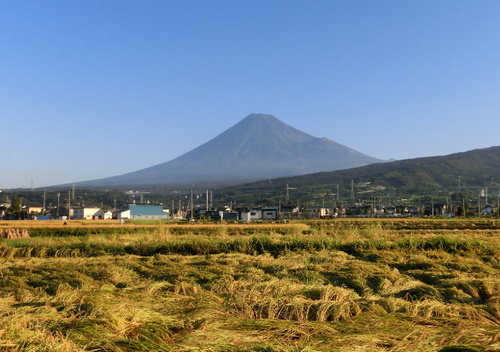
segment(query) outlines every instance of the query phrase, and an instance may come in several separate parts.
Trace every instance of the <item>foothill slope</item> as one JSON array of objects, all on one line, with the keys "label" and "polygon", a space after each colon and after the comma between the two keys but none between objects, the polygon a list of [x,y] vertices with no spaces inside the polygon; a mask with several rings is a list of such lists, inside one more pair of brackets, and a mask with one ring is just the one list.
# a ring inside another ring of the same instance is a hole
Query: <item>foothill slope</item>
[{"label": "foothill slope", "polygon": [[443,156],[427,157],[380,163],[354,168],[329,172],[322,172],[292,177],[285,177],[273,179],[271,183],[266,180],[233,187],[232,190],[243,189],[256,189],[261,190],[282,189],[289,185],[301,189],[318,186],[339,184],[345,188],[353,180],[356,185],[369,183],[384,188],[402,189],[409,194],[416,193],[423,194],[442,189],[449,189],[458,190],[459,186],[463,189],[470,187],[483,188],[487,187],[496,188],[500,187],[500,146],[483,149],[479,149]]}]

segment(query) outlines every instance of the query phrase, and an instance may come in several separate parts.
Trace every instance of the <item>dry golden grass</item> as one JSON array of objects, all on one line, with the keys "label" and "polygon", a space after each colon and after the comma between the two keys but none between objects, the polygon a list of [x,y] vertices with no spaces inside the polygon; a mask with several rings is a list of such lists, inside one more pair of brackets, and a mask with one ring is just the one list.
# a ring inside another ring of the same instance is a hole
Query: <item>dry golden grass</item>
[{"label": "dry golden grass", "polygon": [[[186,351],[190,350],[233,351],[413,351],[437,352],[447,347],[462,345],[473,351],[500,351],[500,239],[495,229],[448,231],[421,220],[371,221],[363,220],[276,224],[126,224],[129,231],[79,236],[37,237],[21,240],[0,240],[0,257],[0,351]],[[72,225],[76,228],[104,228],[99,222]],[[460,221],[444,223],[469,228],[478,223]],[[419,227],[424,229],[401,229],[401,225]],[[162,248],[168,248],[169,255],[161,254]],[[190,249],[204,254],[189,255]],[[216,255],[205,249],[218,249]]]},{"label": "dry golden grass", "polygon": [[[288,221],[287,223],[281,222],[260,222],[256,223],[240,222],[211,222],[197,221],[193,222],[164,220],[160,221],[155,220],[147,221],[142,221],[138,223],[126,220],[123,226],[128,227],[152,227],[160,225],[165,226],[189,226],[193,228],[208,228],[231,227],[256,228],[285,228],[299,226],[307,226],[305,223]],[[119,220],[69,220],[65,226],[64,221],[60,220],[35,221],[33,220],[0,220],[0,226],[5,227],[27,228],[36,227],[43,227],[86,226],[98,227],[103,226],[113,226],[120,225]]]}]

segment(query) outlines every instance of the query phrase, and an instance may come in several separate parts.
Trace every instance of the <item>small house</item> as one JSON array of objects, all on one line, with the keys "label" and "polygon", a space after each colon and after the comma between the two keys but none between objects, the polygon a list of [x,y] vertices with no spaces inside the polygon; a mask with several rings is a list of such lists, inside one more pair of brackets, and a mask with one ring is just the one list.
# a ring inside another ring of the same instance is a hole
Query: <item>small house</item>
[{"label": "small house", "polygon": [[207,219],[209,218],[212,220],[221,220],[223,217],[223,213],[222,211],[214,210],[207,210],[204,215],[205,215]]},{"label": "small house", "polygon": [[103,219],[103,210],[99,208],[78,208],[74,209],[73,219],[83,220],[102,219]]},{"label": "small house", "polygon": [[33,215],[41,214],[43,211],[43,207],[39,207],[31,206],[29,208],[28,206],[26,210],[28,214]]},{"label": "small house", "polygon": [[279,216],[278,208],[262,208],[262,220],[276,220],[280,217]]},{"label": "small house", "polygon": [[240,220],[246,221],[250,221],[252,220],[251,213],[250,211],[241,211],[240,214]]},{"label": "small house", "polygon": [[250,211],[250,215],[252,220],[261,220],[262,218],[262,210],[258,209],[254,209]]},{"label": "small house", "polygon": [[239,220],[239,214],[238,212],[230,211],[224,211],[222,215],[222,219],[225,220]]},{"label": "small house", "polygon": [[493,206],[489,205],[485,205],[482,209],[482,213],[487,215],[492,214],[494,210]]},{"label": "small house", "polygon": [[103,210],[102,219],[109,220],[113,218],[113,212],[109,210]]}]

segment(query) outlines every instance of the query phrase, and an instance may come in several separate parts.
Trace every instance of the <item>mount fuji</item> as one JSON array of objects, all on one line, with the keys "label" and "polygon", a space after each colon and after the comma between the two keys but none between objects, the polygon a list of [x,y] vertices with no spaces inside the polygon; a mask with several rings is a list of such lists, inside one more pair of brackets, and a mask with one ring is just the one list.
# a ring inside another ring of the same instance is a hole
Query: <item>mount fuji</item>
[{"label": "mount fuji", "polygon": [[117,176],[76,183],[79,187],[92,186],[96,187],[109,186],[142,185],[152,185],[199,182],[224,182],[237,183],[256,180],[339,170],[357,167],[385,161],[367,155],[325,138],[318,138],[298,130],[290,126],[271,115],[263,114],[250,114],[240,122],[206,143],[170,161],[137,171]]}]

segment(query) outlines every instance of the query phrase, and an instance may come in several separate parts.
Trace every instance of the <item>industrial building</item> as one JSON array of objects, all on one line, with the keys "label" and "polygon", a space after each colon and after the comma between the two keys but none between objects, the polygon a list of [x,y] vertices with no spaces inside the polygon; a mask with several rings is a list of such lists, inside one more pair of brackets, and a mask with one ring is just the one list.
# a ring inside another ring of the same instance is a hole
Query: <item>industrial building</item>
[{"label": "industrial building", "polygon": [[117,213],[117,218],[120,219],[145,220],[153,220],[168,219],[168,213],[164,212],[162,206],[150,205],[125,204],[121,206],[121,211]]}]

